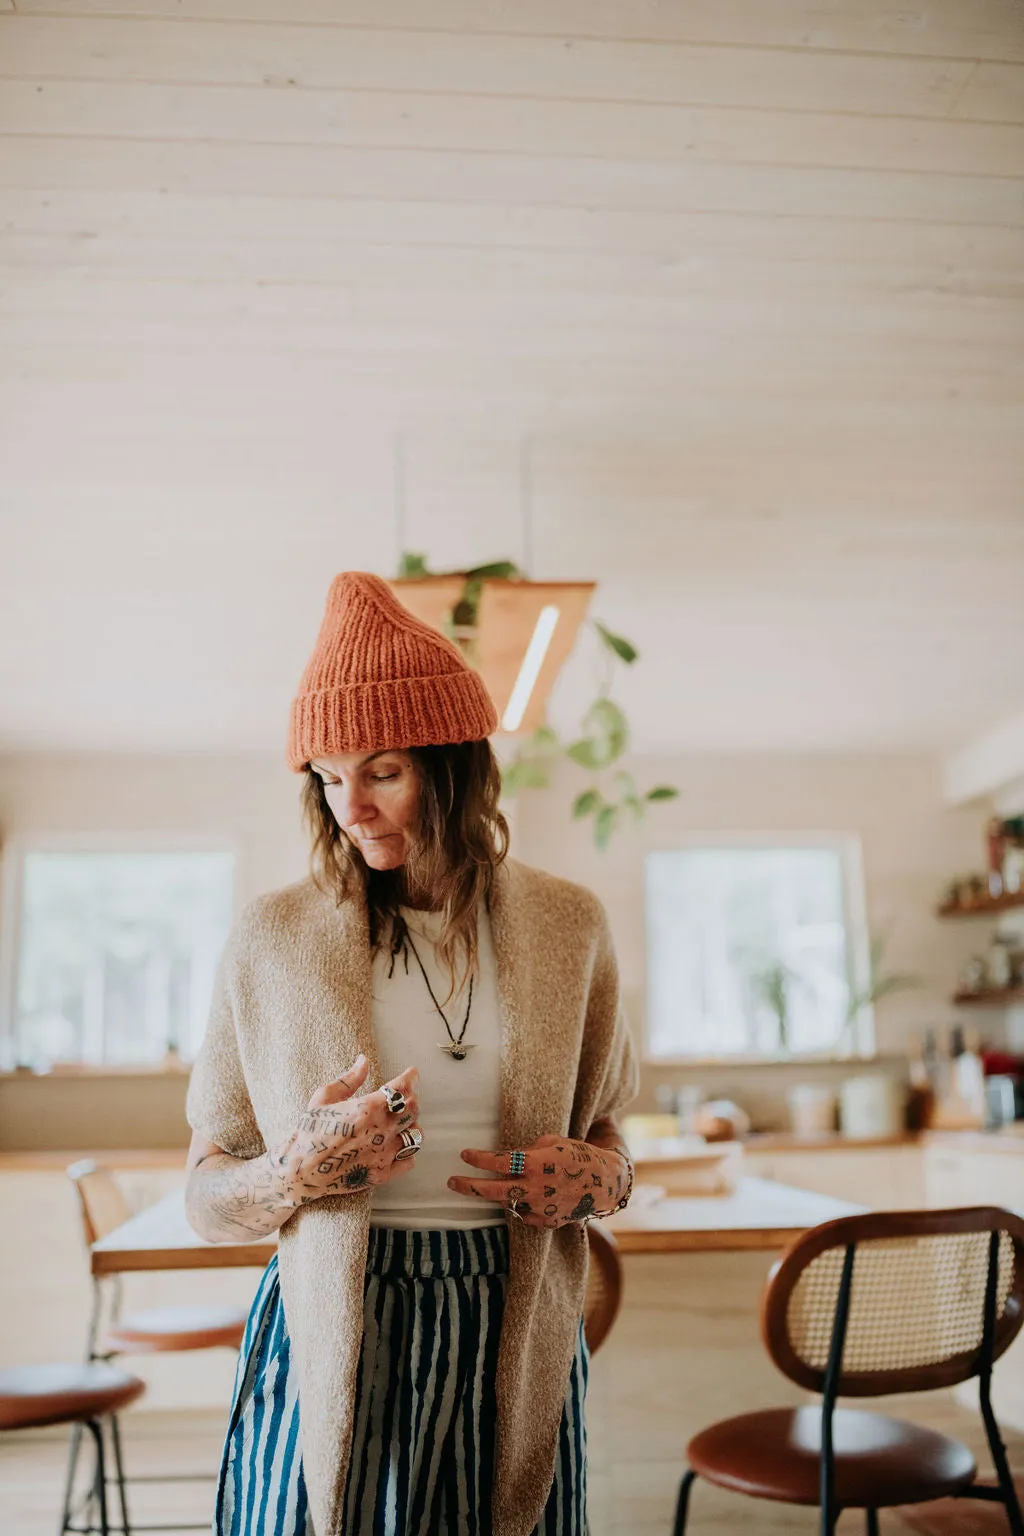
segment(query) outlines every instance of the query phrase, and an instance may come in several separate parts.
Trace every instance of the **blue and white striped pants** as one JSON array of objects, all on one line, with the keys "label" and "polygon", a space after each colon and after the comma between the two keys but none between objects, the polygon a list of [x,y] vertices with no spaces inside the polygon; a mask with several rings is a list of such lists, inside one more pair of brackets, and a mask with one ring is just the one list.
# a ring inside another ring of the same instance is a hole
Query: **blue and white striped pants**
[{"label": "blue and white striped pants", "polygon": [[[354,1434],[345,1498],[345,1536],[489,1536],[497,1406],[494,1387],[508,1268],[508,1229],[500,1226],[456,1232],[371,1228],[364,1294],[364,1335],[357,1375]],[[312,1536],[299,1448],[299,1405],[275,1257],[262,1277],[243,1341],[217,1494],[214,1536]],[[581,1323],[562,1419],[553,1485],[535,1536],[586,1536],[586,1437],[584,1407],[589,1357]]]}]

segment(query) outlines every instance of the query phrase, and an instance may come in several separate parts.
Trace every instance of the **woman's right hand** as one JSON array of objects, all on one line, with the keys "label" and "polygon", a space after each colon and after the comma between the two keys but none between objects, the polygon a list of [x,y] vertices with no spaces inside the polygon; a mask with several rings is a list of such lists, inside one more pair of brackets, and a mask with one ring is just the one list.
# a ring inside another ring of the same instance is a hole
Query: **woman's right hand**
[{"label": "woman's right hand", "polygon": [[386,1085],[402,1093],[407,1107],[398,1115],[390,1110],[380,1088],[361,1096],[357,1094],[368,1073],[368,1061],[362,1054],[337,1081],[324,1085],[313,1095],[294,1133],[271,1153],[271,1163],[285,1176],[299,1205],[326,1195],[351,1193],[385,1183],[411,1170],[413,1157],[395,1161],[402,1144],[400,1132],[415,1128],[419,1109],[417,1093],[419,1078],[417,1068],[409,1067]]}]

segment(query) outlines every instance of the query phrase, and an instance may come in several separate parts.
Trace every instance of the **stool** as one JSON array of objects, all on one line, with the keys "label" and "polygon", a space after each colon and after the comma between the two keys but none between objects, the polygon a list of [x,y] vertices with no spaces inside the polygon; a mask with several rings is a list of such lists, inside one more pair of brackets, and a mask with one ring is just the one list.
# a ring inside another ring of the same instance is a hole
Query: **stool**
[{"label": "stool", "polygon": [[107,1486],[102,1422],[139,1398],[146,1388],[141,1380],[105,1363],[51,1364],[21,1367],[0,1371],[0,1431],[29,1429],[62,1424],[83,1425],[91,1434],[95,1448],[95,1471],[92,1494],[98,1510],[99,1524],[82,1527],[71,1526],[66,1507],[61,1532],[98,1530],[104,1536],[110,1533],[106,1495]]},{"label": "stool", "polygon": [[[121,1316],[119,1277],[110,1277],[105,1290],[103,1280],[93,1277],[93,1307],[87,1346],[89,1360],[109,1360],[117,1356],[185,1352],[217,1348],[240,1349],[248,1312],[235,1306],[179,1305]],[[129,1219],[130,1212],[119,1187],[109,1170],[86,1158],[66,1168],[77,1195],[85,1240],[88,1247]],[[111,1439],[117,1479],[122,1498],[122,1520],[126,1536],[132,1536],[125,1498],[126,1486],[136,1483],[207,1481],[212,1475],[205,1473],[128,1477],[124,1470],[117,1414],[111,1415]],[[72,1429],[66,1479],[65,1518],[68,1522],[82,1430]],[[200,1525],[164,1524],[135,1527],[135,1531],[177,1529],[209,1530],[208,1521]]]}]

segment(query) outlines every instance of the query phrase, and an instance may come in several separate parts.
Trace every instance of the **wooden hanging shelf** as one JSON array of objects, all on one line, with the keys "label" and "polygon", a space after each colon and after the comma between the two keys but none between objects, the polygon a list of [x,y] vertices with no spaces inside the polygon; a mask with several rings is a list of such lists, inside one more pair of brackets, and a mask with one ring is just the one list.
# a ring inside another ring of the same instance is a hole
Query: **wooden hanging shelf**
[{"label": "wooden hanging shelf", "polygon": [[[596,584],[592,582],[545,582],[494,580],[483,581],[477,613],[478,623],[467,654],[480,673],[503,722],[542,612],[551,607],[559,612],[521,718],[516,725],[501,725],[512,734],[529,734],[544,722],[547,701],[560,670],[570,656]],[[462,595],[465,578],[450,575],[400,578],[388,582],[400,602],[424,622],[445,633],[452,610]]]},{"label": "wooden hanging shelf", "polygon": [[937,910],[937,916],[944,918],[963,918],[994,915],[1007,910],[1024,906],[1024,890],[1016,892],[1005,893],[997,897],[986,897],[969,905],[953,904],[943,904]]},{"label": "wooden hanging shelf", "polygon": [[991,989],[976,993],[966,992],[957,992],[951,1001],[957,1006],[992,1007],[990,1008],[1024,1006],[1024,985],[1009,988]]}]

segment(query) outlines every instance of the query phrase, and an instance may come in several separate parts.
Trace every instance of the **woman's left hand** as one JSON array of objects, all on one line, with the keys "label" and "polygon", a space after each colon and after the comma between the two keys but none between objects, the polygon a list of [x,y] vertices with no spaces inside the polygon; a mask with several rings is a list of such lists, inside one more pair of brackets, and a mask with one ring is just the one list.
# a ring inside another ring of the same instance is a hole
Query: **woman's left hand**
[{"label": "woman's left hand", "polygon": [[524,1149],[525,1170],[514,1177],[509,1174],[511,1153],[466,1149],[460,1155],[469,1165],[496,1177],[454,1176],[447,1181],[451,1190],[501,1204],[531,1226],[554,1228],[613,1211],[629,1189],[629,1165],[621,1153],[562,1136],[545,1135]]}]

